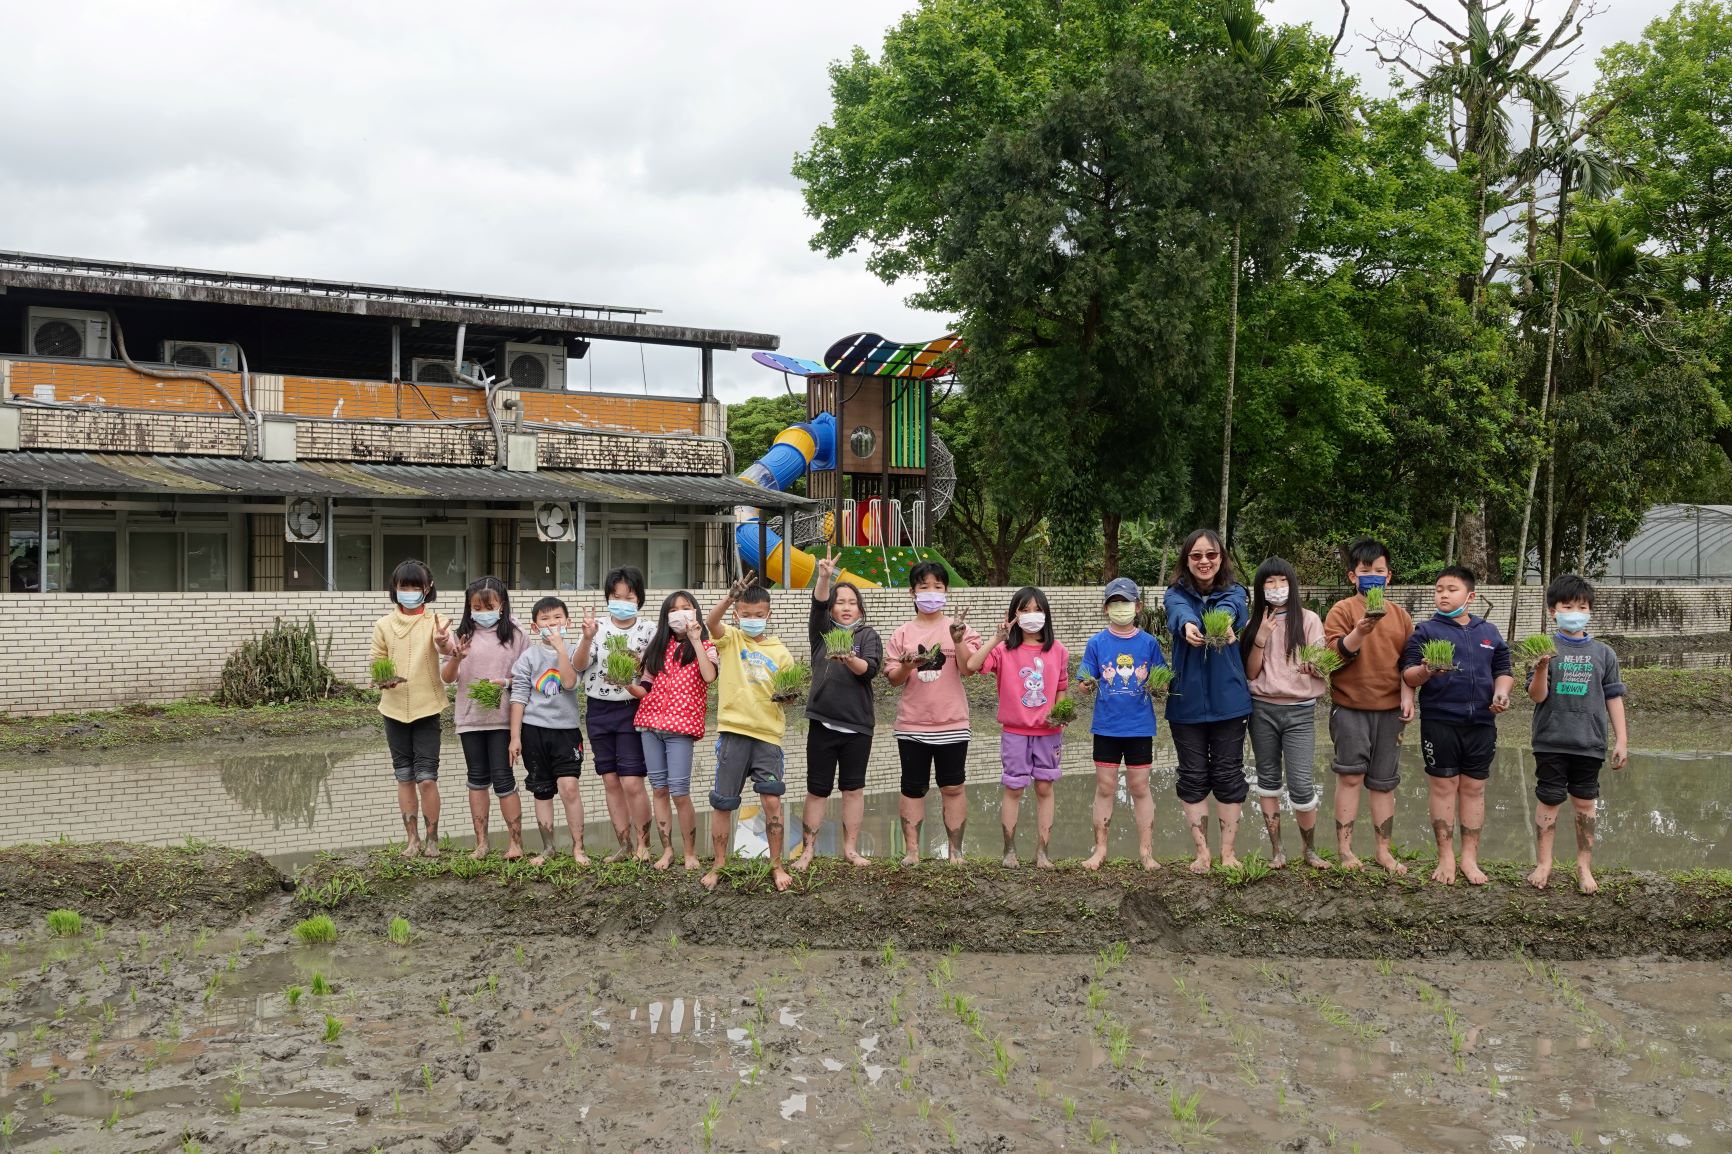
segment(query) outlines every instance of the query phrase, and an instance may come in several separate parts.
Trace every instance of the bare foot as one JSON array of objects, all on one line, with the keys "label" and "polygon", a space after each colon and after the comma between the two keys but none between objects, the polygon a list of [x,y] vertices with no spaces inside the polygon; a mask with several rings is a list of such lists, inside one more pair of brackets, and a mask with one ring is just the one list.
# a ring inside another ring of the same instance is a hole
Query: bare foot
[{"label": "bare foot", "polygon": [[519,843],[513,842],[508,845],[508,848],[504,855],[504,860],[509,861],[516,861],[522,859],[524,852],[522,847]]},{"label": "bare foot", "polygon": [[868,867],[872,864],[869,859],[861,854],[856,850],[846,850],[843,858],[849,863],[857,867]]},{"label": "bare foot", "polygon": [[412,859],[420,856],[421,852],[421,844],[418,839],[408,842],[404,849],[400,852],[400,856],[406,859]]},{"label": "bare foot", "polygon": [[1221,856],[1220,863],[1224,868],[1238,868],[1242,865],[1235,853],[1228,851],[1224,851]]},{"label": "bare foot", "polygon": [[623,842],[618,848],[603,859],[604,863],[613,863],[625,860],[631,853],[629,845]]},{"label": "bare foot", "polygon": [[1598,886],[1589,866],[1585,863],[1579,863],[1577,867],[1578,886],[1582,893],[1591,895],[1597,892]]},{"label": "bare foot", "polygon": [[536,855],[530,858],[528,864],[538,868],[544,865],[549,855],[544,853]]},{"label": "bare foot", "polygon": [[[1331,864],[1313,849],[1307,848],[1304,857],[1307,866],[1317,870],[1327,870],[1331,868]],[[1404,866],[1400,872],[1405,872]]]},{"label": "bare foot", "polygon": [[574,847],[572,854],[575,863],[582,866],[586,866],[591,864],[591,860],[581,847]]},{"label": "bare foot", "polygon": [[1456,860],[1452,855],[1440,860],[1438,865],[1431,875],[1431,881],[1445,885],[1453,885],[1456,879]]},{"label": "bare foot", "polygon": [[1471,885],[1479,886],[1486,884],[1488,880],[1487,876],[1479,867],[1476,860],[1464,856],[1461,860],[1460,867],[1462,875]]},{"label": "bare foot", "polygon": [[1270,860],[1270,865],[1272,869],[1280,870],[1285,868],[1288,862],[1284,852],[1277,852]]},{"label": "bare foot", "polygon": [[919,864],[919,857],[917,853],[911,852],[900,859],[901,866],[913,866]]},{"label": "bare foot", "polygon": [[694,872],[701,868],[701,863],[698,858],[692,855],[687,855],[684,860],[684,869],[689,872]]},{"label": "bare foot", "polygon": [[1349,851],[1340,855],[1339,865],[1342,870],[1349,871],[1358,871],[1364,869],[1364,863],[1355,855]]},{"label": "bare foot", "polygon": [[813,852],[810,848],[806,848],[791,862],[789,868],[793,870],[805,870],[809,868],[813,859]]},{"label": "bare foot", "polygon": [[965,859],[965,855],[959,850],[951,852],[947,860],[951,865],[959,865],[964,863]]},{"label": "bare foot", "polygon": [[699,883],[707,890],[713,891],[719,881],[719,873],[714,869],[704,874]]},{"label": "bare foot", "polygon": [[1082,868],[1089,870],[1097,870],[1103,865],[1106,855],[1106,850],[1098,846],[1093,853],[1082,862]]},{"label": "bare foot", "polygon": [[1145,871],[1152,872],[1160,870],[1162,867],[1158,860],[1151,855],[1142,858],[1142,866]]},{"label": "bare foot", "polygon": [[1527,877],[1528,883],[1537,889],[1542,890],[1547,888],[1552,867],[1548,864],[1537,866]]},{"label": "bare foot", "polygon": [[435,859],[441,857],[441,851],[436,841],[427,840],[423,844],[422,851],[422,856],[429,859]]},{"label": "bare foot", "polygon": [[651,853],[647,844],[642,844],[633,852],[632,857],[639,862],[648,862],[651,857]]},{"label": "bare foot", "polygon": [[1406,864],[1397,859],[1388,850],[1378,850],[1376,857],[1376,863],[1386,871],[1395,876],[1404,876],[1408,871]]},{"label": "bare foot", "polygon": [[1050,869],[1054,868],[1053,864],[1044,848],[1037,848],[1036,867],[1042,869]]},{"label": "bare foot", "polygon": [[1009,849],[1003,856],[1001,864],[1006,868],[1019,868],[1020,862],[1017,854],[1014,849]]},{"label": "bare foot", "polygon": [[477,844],[475,848],[470,855],[471,860],[478,862],[485,860],[490,852],[490,844],[483,842]]},{"label": "bare foot", "polygon": [[1200,850],[1188,867],[1191,872],[1201,875],[1209,873],[1211,866],[1211,858],[1208,850]]},{"label": "bare foot", "polygon": [[673,852],[671,848],[665,850],[662,854],[653,864],[653,868],[659,871],[665,871],[671,866],[673,858]]},{"label": "bare foot", "polygon": [[778,892],[784,892],[791,886],[792,878],[787,871],[778,866],[773,871],[772,876],[775,887]]}]

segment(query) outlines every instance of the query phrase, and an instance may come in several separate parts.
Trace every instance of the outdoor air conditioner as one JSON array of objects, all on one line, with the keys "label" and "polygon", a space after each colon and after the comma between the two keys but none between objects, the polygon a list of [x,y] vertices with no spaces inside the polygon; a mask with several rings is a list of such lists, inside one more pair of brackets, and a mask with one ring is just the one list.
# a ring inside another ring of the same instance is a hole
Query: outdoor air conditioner
[{"label": "outdoor air conditioner", "polygon": [[[457,378],[453,370],[453,362],[447,359],[429,358],[413,358],[411,362],[411,380],[418,384],[429,384],[440,385],[457,383]],[[465,360],[465,375],[478,378],[482,369],[478,362]]]},{"label": "outdoor air conditioner", "polygon": [[209,369],[228,372],[238,372],[240,368],[239,349],[234,343],[164,340],[161,346],[161,363],[195,369]]},{"label": "outdoor air conditioner", "polygon": [[538,539],[544,542],[566,543],[577,541],[577,524],[569,504],[557,502],[538,502],[535,506],[535,520]]},{"label": "outdoor air conditioner", "polygon": [[111,357],[109,322],[107,314],[97,311],[36,307],[26,309],[25,348],[29,355],[49,357],[105,360]]},{"label": "outdoor air conditioner", "polygon": [[498,376],[502,379],[508,378],[512,388],[525,389],[545,389],[563,391],[566,386],[566,366],[567,354],[564,346],[523,343],[508,343],[502,348],[497,367]]},{"label": "outdoor air conditioner", "polygon": [[326,528],[326,502],[314,497],[300,496],[290,496],[284,498],[284,526],[285,538],[289,543],[316,544],[325,542]]}]

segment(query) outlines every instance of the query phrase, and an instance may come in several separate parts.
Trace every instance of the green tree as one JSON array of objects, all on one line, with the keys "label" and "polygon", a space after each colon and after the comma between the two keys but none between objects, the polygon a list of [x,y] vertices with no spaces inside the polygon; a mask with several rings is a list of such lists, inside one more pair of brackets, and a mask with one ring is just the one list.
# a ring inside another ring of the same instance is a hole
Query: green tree
[{"label": "green tree", "polygon": [[[807,406],[804,394],[791,395],[784,392],[766,396],[757,396],[727,406],[727,436],[733,451],[735,472],[742,471],[769,449],[777,435],[790,425],[806,419]],[[795,491],[804,492],[802,481]]]}]

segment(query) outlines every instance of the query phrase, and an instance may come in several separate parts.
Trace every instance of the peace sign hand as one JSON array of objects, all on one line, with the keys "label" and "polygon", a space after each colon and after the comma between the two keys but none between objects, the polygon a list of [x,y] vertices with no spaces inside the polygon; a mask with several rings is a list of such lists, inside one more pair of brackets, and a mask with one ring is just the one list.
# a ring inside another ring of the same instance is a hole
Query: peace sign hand
[{"label": "peace sign hand", "polygon": [[960,645],[965,637],[968,609],[965,605],[956,615],[949,627],[949,631],[954,644]]}]

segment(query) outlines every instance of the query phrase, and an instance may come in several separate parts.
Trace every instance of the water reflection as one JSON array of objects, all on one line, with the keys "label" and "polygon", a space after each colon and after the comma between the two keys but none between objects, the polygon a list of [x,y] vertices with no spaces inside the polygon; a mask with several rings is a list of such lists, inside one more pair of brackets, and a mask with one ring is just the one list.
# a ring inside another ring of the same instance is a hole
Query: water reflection
[{"label": "water reflection", "polygon": [[221,785],[228,797],[249,811],[270,817],[276,830],[287,822],[309,829],[313,827],[322,790],[325,803],[329,806],[331,799],[326,785],[337,756],[330,750],[260,753],[225,756],[219,760]]}]

